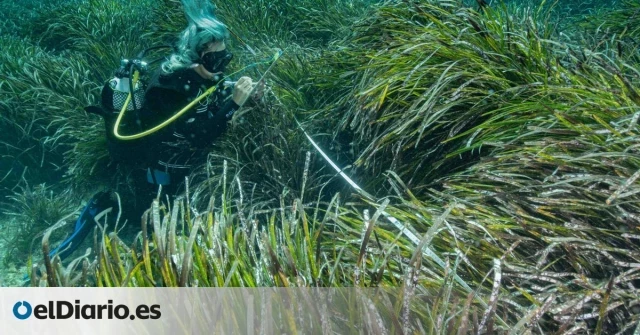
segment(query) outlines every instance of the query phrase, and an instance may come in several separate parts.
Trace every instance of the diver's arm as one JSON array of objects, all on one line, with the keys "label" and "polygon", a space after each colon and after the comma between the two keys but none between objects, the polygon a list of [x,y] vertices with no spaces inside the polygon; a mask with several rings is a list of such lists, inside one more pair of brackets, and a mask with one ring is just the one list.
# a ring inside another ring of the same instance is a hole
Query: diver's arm
[{"label": "diver's arm", "polygon": [[[205,120],[201,118],[198,122],[189,120],[186,122],[178,122],[178,132],[184,135],[184,137],[190,141],[193,146],[201,148],[209,146],[216,139],[226,131],[228,122],[239,108],[239,107],[232,99],[228,99],[220,108],[211,108],[207,111]],[[200,114],[198,114],[204,116],[206,115]]]},{"label": "diver's arm", "polygon": [[234,113],[238,110],[240,106],[232,99],[228,99],[222,106],[222,107],[214,111],[209,111],[209,119],[213,125],[218,126],[225,125],[226,129],[226,122],[232,119]]},{"label": "diver's arm", "polygon": [[181,130],[192,143],[197,146],[205,146],[209,144],[223,133],[227,128],[227,124],[232,118],[235,112],[240,109],[240,105],[244,103],[250,95],[253,88],[253,84],[251,78],[247,77],[242,77],[235,83],[234,88],[226,87],[222,90],[215,93],[220,102],[210,104],[206,114],[206,119],[200,119],[200,122],[188,122],[185,124],[181,124]]}]

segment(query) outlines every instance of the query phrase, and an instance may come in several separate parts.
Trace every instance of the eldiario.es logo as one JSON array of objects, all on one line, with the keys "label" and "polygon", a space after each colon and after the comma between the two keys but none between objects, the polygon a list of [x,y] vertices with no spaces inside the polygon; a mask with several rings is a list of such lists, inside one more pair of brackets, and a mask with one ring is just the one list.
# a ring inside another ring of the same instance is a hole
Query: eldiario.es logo
[{"label": "eldiario.es logo", "polygon": [[26,301],[19,301],[14,304],[13,309],[13,313],[16,318],[20,320],[25,320],[29,318],[33,315],[36,319],[47,319],[51,320],[58,319],[81,319],[85,320],[118,319],[128,319],[132,320],[139,319],[159,319],[161,316],[160,305],[140,305],[136,307],[134,313],[131,313],[129,308],[125,305],[113,305],[113,300],[108,300],[107,304],[98,305],[92,304],[81,304],[79,300],[75,300],[75,305],[68,301],[50,301],[46,304],[39,304],[32,308],[31,304]]}]

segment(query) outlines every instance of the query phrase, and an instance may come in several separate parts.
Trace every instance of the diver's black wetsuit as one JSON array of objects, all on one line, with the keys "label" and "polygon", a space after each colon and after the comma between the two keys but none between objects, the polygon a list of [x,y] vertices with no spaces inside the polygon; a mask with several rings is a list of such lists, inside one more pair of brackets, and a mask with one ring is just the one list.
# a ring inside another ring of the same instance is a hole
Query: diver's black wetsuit
[{"label": "diver's black wetsuit", "polygon": [[[231,99],[232,87],[224,85],[221,81],[217,90],[171,124],[150,137],[151,146],[147,154],[147,158],[151,167],[169,173],[182,174],[195,163],[194,158],[198,156],[197,152],[207,147],[227,129],[227,123],[239,106]],[[155,126],[171,117],[216,83],[203,78],[192,69],[183,69],[170,74],[159,71],[152,79],[145,95],[145,103],[140,115],[143,129],[148,129]]]},{"label": "diver's black wetsuit", "polygon": [[[207,147],[226,130],[228,121],[239,107],[232,99],[232,88],[220,82],[217,90],[203,100],[167,127],[152,135],[147,140],[148,146],[145,158],[149,167],[170,175],[173,184],[181,182],[192,166],[205,156],[201,151]],[[143,129],[149,129],[168,119],[216,83],[203,78],[192,69],[182,69],[170,74],[159,71],[153,77],[146,91],[144,108],[140,112],[140,118]]]}]

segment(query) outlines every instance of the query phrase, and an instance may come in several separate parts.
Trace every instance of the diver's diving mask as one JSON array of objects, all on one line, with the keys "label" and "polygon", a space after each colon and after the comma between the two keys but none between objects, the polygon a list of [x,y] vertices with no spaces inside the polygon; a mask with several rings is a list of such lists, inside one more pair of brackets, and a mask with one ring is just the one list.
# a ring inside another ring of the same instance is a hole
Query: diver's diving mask
[{"label": "diver's diving mask", "polygon": [[225,67],[228,65],[233,58],[233,54],[225,49],[224,50],[208,52],[202,56],[201,60],[203,65],[206,70],[212,73],[224,72]]}]

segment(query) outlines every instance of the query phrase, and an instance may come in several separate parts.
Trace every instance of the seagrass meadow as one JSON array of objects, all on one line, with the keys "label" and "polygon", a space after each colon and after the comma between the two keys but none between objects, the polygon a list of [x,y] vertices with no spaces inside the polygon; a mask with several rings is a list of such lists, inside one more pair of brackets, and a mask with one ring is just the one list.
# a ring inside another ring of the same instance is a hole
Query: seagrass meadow
[{"label": "seagrass meadow", "polygon": [[[223,137],[212,146],[176,195],[161,190],[140,216],[121,211],[106,213],[71,261],[47,256],[69,233],[82,206],[98,189],[115,190],[121,204],[137,200],[128,165],[110,162],[102,119],[82,109],[99,101],[101,87],[123,59],[151,46],[173,43],[186,23],[179,0],[81,0],[16,2],[3,0],[0,4],[0,164],[1,285],[132,287],[167,286],[214,287],[399,287],[403,293],[394,303],[393,333],[472,334],[640,334],[640,0],[603,1],[313,0],[213,0],[219,17],[234,33],[227,46],[235,53],[231,72],[269,57],[278,49],[284,53],[265,78],[267,86],[264,97],[241,108]],[[353,186],[323,158],[323,152],[362,189]],[[259,79],[267,66],[251,67],[245,74]]]}]

